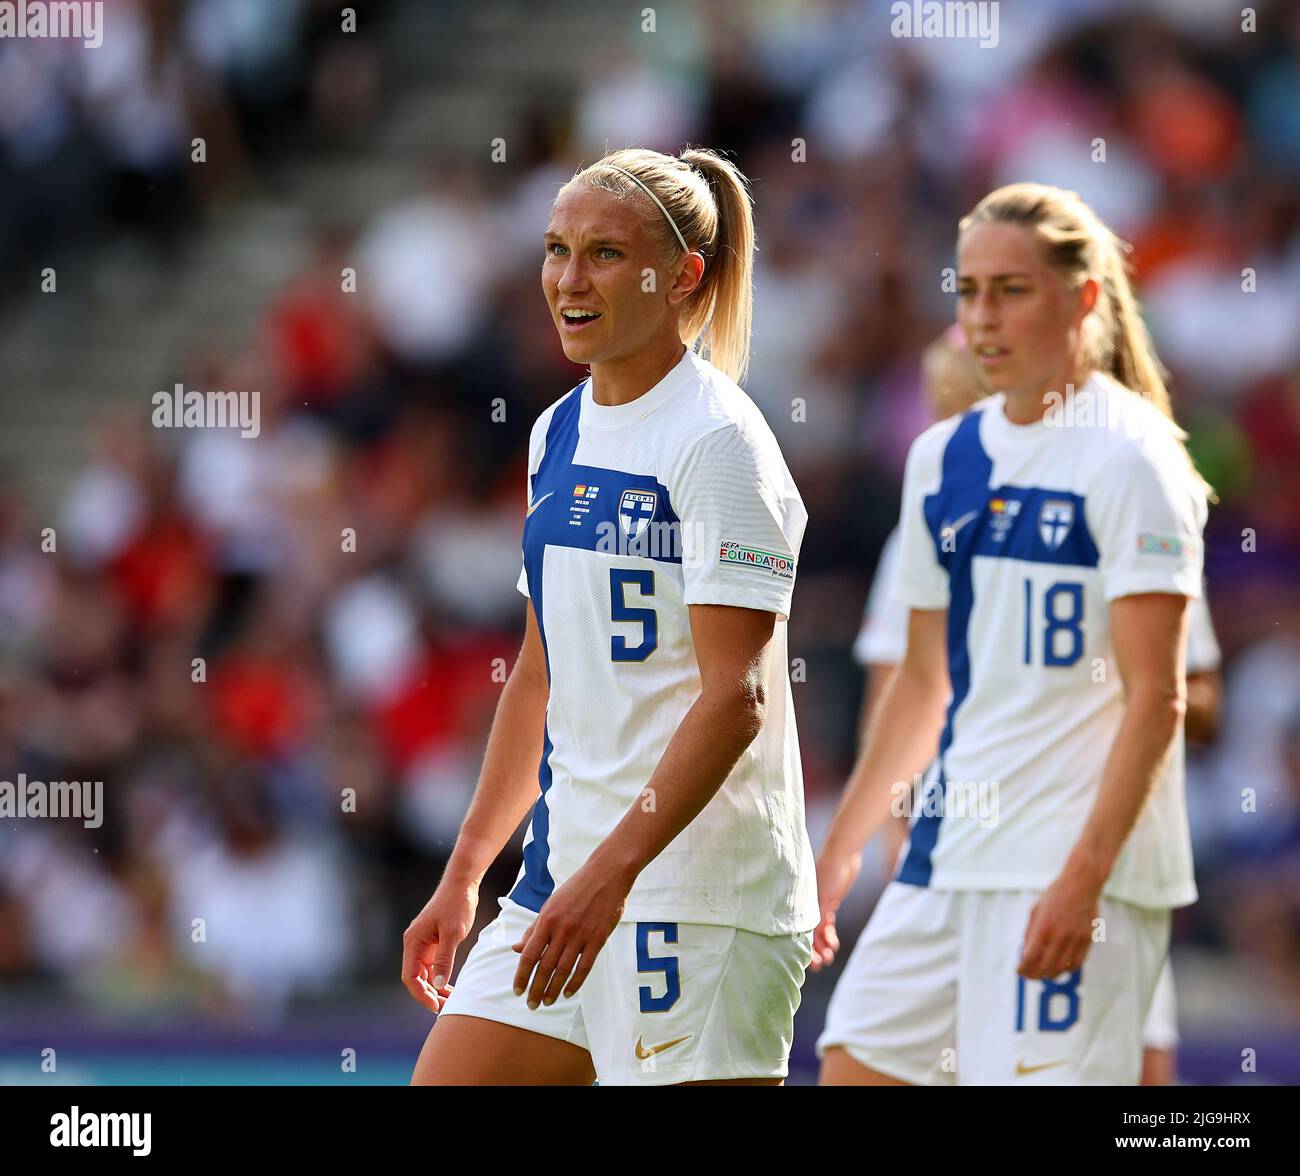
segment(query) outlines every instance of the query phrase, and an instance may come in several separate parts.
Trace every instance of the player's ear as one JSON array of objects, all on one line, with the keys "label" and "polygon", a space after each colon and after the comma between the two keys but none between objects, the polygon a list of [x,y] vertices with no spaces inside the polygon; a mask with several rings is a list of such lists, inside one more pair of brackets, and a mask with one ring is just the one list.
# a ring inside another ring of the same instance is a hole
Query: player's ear
[{"label": "player's ear", "polygon": [[1081,314],[1085,315],[1092,311],[1096,305],[1101,292],[1101,285],[1097,278],[1089,276],[1082,284],[1079,291]]},{"label": "player's ear", "polygon": [[705,263],[702,254],[693,251],[684,255],[678,264],[674,284],[671,292],[674,301],[680,301],[689,296],[699,285],[703,278]]}]

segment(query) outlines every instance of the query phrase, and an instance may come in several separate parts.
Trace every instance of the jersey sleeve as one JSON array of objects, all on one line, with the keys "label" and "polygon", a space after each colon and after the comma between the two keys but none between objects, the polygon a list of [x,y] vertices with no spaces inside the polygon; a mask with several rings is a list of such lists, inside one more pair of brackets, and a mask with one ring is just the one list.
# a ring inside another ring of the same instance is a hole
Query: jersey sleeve
[{"label": "jersey sleeve", "polygon": [[1206,599],[1203,594],[1200,599],[1194,600],[1188,605],[1189,623],[1185,673],[1191,674],[1215,671],[1221,666],[1221,652]]},{"label": "jersey sleeve", "polygon": [[1099,553],[1099,567],[1105,600],[1148,592],[1174,593],[1197,599],[1201,594],[1203,552],[1202,535],[1207,510],[1205,496],[1180,446],[1173,437],[1150,437],[1125,447],[1102,465],[1086,499],[1086,513]]},{"label": "jersey sleeve", "polygon": [[897,565],[892,584],[892,595],[909,609],[945,609],[949,603],[949,584],[947,574],[940,563],[924,513],[925,496],[937,490],[942,452],[933,430],[929,430],[912,443],[906,463],[898,532],[900,537]]},{"label": "jersey sleeve", "polygon": [[860,630],[854,643],[853,654],[857,663],[862,666],[901,663],[906,651],[909,619],[907,607],[893,595],[892,589],[898,560],[899,532],[896,528],[890,535],[882,549],[864,613]]},{"label": "jersey sleeve", "polygon": [[773,436],[732,424],[706,435],[687,450],[675,474],[670,494],[681,525],[684,603],[745,607],[776,613],[779,619],[788,619],[798,555],[808,517],[804,505]]}]

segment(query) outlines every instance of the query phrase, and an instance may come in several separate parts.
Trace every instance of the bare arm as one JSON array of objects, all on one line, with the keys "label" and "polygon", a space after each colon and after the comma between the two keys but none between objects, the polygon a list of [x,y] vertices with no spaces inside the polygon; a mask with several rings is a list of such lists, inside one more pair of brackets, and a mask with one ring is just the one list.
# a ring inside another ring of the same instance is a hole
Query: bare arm
[{"label": "bare arm", "polygon": [[[864,749],[870,722],[890,681],[897,670],[897,663],[881,663],[872,663],[866,667],[863,698],[859,719],[858,738],[858,755]],[[884,830],[884,874],[886,879],[892,877],[894,867],[908,834],[908,815],[906,811],[895,811],[886,823]]]},{"label": "bare arm", "polygon": [[910,797],[913,780],[935,757],[950,691],[946,647],[946,610],[911,610],[905,657],[885,686],[878,705],[874,707],[855,767],[845,788],[817,862],[820,922],[814,936],[812,970],[831,964],[839,945],[835,924],[836,913],[856,878],[864,846],[891,817],[900,788]]},{"label": "bare arm", "polygon": [[544,655],[531,601],[527,610],[525,639],[497,706],[475,795],[440,883],[432,897],[408,927],[403,938],[402,983],[421,1005],[436,1013],[450,992],[448,985],[456,950],[473,926],[481,880],[538,795],[538,773],[549,688]]},{"label": "bare arm", "polygon": [[910,790],[912,779],[931,763],[938,745],[949,689],[946,654],[946,610],[914,610],[910,613],[907,652],[886,686],[869,724],[859,757],[839,803],[823,852],[832,851],[857,856],[889,816],[897,784],[905,782]]},{"label": "bare arm", "polygon": [[1110,621],[1118,668],[1124,688],[1124,714],[1103,770],[1101,782],[1087,821],[1061,872],[1031,913],[1020,973],[1029,978],[1052,977],[1081,965],[1091,943],[1092,922],[1097,916],[1101,892],[1166,760],[1186,710],[1183,668],[1187,598],[1180,595],[1149,593],[1118,598],[1110,605]]},{"label": "bare arm", "polygon": [[538,775],[549,690],[544,653],[531,600],[527,608],[525,639],[497,705],[476,790],[443,876],[477,886],[539,795]]},{"label": "bare arm", "polygon": [[1187,742],[1202,745],[1213,743],[1218,733],[1220,720],[1222,696],[1222,678],[1218,669],[1187,674],[1187,700],[1184,724]]}]

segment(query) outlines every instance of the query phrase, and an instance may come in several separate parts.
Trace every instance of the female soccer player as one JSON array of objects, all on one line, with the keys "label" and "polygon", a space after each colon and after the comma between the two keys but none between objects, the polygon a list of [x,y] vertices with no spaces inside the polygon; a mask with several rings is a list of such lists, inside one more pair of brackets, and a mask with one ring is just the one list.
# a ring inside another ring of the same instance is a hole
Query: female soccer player
[{"label": "female soccer player", "polygon": [[[590,368],[591,376],[541,414],[532,432],[520,590],[529,598],[524,645],[500,700],[476,794],[439,887],[404,935],[403,984],[438,1017],[416,1065],[414,1083],[780,1084],[786,1073],[794,1018],[817,917],[813,858],[804,827],[801,770],[787,667],[785,627],[806,512],[768,425],[739,386],[748,358],[754,237],[747,181],[730,162],[706,149],[677,156],[625,148],[578,172],[558,193],[545,239],[542,287],[567,357]],[[473,923],[481,878],[532,806],[519,880],[465,961],[453,994],[447,985],[456,951]],[[694,349],[705,328],[707,360]]]},{"label": "female soccer player", "polygon": [[863,844],[889,815],[894,784],[923,770],[938,746],[900,871],[883,895],[837,986],[819,1046],[826,1084],[1134,1084],[1141,1068],[1140,1033],[1168,947],[1170,909],[1195,900],[1182,779],[1186,599],[1199,597],[1207,488],[1190,463],[1127,278],[1120,243],[1075,194],[1033,183],[993,191],[961,222],[958,244],[958,319],[992,396],[921,434],[909,453],[904,484],[897,594],[911,609],[906,651],[884,697],[817,864],[822,918],[814,940],[815,966],[829,963],[838,947],[833,918],[858,869]]},{"label": "female soccer player", "polygon": [[[865,676],[859,731],[864,741],[877,704],[906,650],[909,609],[891,594],[896,576],[899,531],[894,528],[881,551],[853,653]],[[1221,703],[1220,650],[1204,594],[1189,603],[1186,661],[1187,693],[1184,732],[1187,743],[1202,744],[1214,741]],[[954,324],[924,350],[921,363],[923,391],[932,415],[939,420],[967,409],[986,393],[960,327]],[[1177,1080],[1176,1048],[1178,1040],[1175,988],[1169,959],[1165,959],[1142,1034],[1141,1085],[1171,1085]],[[887,878],[895,872],[902,847],[906,843],[908,806],[897,806],[884,828],[884,860]]]}]

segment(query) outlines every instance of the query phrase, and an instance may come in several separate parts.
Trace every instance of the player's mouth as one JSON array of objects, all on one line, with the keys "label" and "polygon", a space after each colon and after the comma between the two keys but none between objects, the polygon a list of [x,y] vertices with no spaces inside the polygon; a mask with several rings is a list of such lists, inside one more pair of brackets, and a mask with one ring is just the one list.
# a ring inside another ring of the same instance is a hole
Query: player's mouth
[{"label": "player's mouth", "polygon": [[1010,355],[1009,349],[988,343],[975,345],[972,350],[978,363],[984,367],[992,367],[1004,362]]},{"label": "player's mouth", "polygon": [[560,313],[562,328],[566,333],[578,333],[588,328],[602,317],[600,313],[586,308],[564,308]]}]

